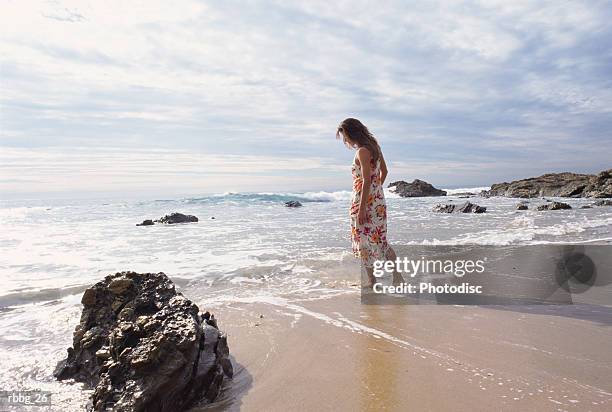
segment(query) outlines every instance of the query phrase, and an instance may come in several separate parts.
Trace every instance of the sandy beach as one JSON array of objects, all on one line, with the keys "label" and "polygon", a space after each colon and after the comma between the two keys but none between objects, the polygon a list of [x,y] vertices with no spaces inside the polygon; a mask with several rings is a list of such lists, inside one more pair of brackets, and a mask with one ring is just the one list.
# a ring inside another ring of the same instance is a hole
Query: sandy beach
[{"label": "sandy beach", "polygon": [[470,411],[515,410],[527,411],[609,410],[612,405],[612,353],[608,350],[612,337],[612,308],[601,307],[599,312],[579,306],[486,307],[468,306],[389,306],[360,305],[358,291],[323,300],[275,303],[232,303],[216,311],[228,336],[236,372],[216,406],[193,409],[205,411],[237,410],[250,411],[322,410],[397,411],[401,410]]}]

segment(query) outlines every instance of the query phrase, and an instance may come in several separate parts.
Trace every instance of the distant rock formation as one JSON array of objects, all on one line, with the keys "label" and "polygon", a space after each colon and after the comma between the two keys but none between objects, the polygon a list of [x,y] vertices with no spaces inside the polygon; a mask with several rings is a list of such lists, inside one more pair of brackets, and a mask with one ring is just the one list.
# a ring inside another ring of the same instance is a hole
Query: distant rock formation
[{"label": "distant rock formation", "polygon": [[73,347],[68,348],[68,358],[58,363],[54,375],[60,380],[72,378],[93,388],[91,408],[95,411],[152,411],[161,412],[182,411],[199,402],[213,401],[219,393],[223,380],[233,374],[226,337],[218,330],[215,318],[207,312],[201,316],[197,306],[175,290],[174,283],[163,273],[149,273],[121,272],[109,276],[86,290],[82,296],[83,312],[73,337]]},{"label": "distant rock formation", "polygon": [[569,204],[561,202],[553,201],[550,202],[539,206],[537,208],[538,211],[553,210],[559,210],[572,209],[572,208]]},{"label": "distant rock formation", "polygon": [[445,204],[438,204],[434,206],[432,210],[439,213],[486,213],[486,207],[480,206],[467,201],[460,205],[452,204],[453,203]]},{"label": "distant rock formation", "polygon": [[436,188],[427,182],[415,178],[411,184],[404,181],[399,181],[393,182],[388,185],[388,188],[393,189],[392,191],[402,197],[421,197],[442,196],[446,196],[447,192]]},{"label": "distant rock formation", "polygon": [[498,196],[528,198],[548,196],[559,197],[583,197],[606,198],[612,197],[612,168],[595,175],[568,173],[553,173],[547,174],[537,177],[502,183],[493,184],[489,191],[484,191],[480,194],[485,197]]},{"label": "distant rock formation", "polygon": [[584,189],[582,197],[603,198],[612,198],[612,169],[601,172],[591,179],[588,186]]},{"label": "distant rock formation", "polygon": [[180,213],[175,212],[158,219],[154,221],[158,223],[168,224],[185,223],[194,222],[198,222],[198,217],[191,215],[187,215]]},{"label": "distant rock formation", "polygon": [[302,207],[302,205],[299,201],[293,200],[285,202],[285,206],[288,207],[293,208]]}]

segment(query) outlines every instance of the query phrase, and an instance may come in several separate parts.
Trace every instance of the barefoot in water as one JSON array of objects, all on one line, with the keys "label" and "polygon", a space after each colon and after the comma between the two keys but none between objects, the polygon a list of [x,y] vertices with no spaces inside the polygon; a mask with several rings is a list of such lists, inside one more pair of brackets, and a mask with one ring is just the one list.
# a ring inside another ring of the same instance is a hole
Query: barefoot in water
[{"label": "barefoot in water", "polygon": [[374,286],[375,283],[377,283],[377,279],[372,275],[368,274],[368,280],[363,286],[365,289],[372,290]]},{"label": "barefoot in water", "polygon": [[398,286],[403,283],[405,283],[405,280],[402,276],[402,275],[397,272],[394,272],[393,274],[393,278],[392,282],[393,286]]}]

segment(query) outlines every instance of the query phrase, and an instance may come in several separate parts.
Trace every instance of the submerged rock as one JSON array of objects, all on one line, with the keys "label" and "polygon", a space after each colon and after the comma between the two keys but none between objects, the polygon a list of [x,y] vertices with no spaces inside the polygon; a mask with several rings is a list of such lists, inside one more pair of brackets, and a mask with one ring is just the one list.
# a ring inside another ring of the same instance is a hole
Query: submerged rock
[{"label": "submerged rock", "polygon": [[501,183],[493,184],[490,189],[481,193],[484,197],[497,196],[528,198],[548,196],[561,197],[584,197],[607,198],[612,197],[612,169],[598,173],[598,175],[580,174],[566,172],[562,173],[550,173],[537,177],[513,181],[509,183],[505,182]]},{"label": "submerged rock", "polygon": [[516,210],[528,210],[528,205],[525,203],[518,203],[516,206]]},{"label": "submerged rock", "polygon": [[186,223],[193,222],[198,222],[198,217],[191,215],[187,215],[180,213],[175,212],[165,216],[159,219],[155,220],[155,222],[166,224]]},{"label": "submerged rock", "polygon": [[460,205],[452,204],[453,203],[445,204],[437,204],[432,210],[439,213],[482,213],[486,212],[486,207],[480,206],[467,201]]},{"label": "submerged rock", "polygon": [[58,363],[54,375],[60,380],[72,378],[94,388],[90,408],[95,411],[117,410],[122,411],[155,411],[159,412],[182,411],[199,402],[212,402],[218,394],[224,378],[233,376],[226,336],[218,330],[216,320],[208,312],[201,316],[197,306],[175,290],[174,283],[163,273],[149,273],[121,272],[108,276],[85,291],[82,298],[83,309],[79,325],[75,329],[72,347],[68,348],[68,358]]},{"label": "submerged rock", "polygon": [[550,201],[552,202],[542,205],[538,206],[537,209],[538,211],[553,210],[559,210],[572,209],[572,208],[569,204],[561,202],[554,201]]},{"label": "submerged rock", "polygon": [[285,202],[285,206],[288,207],[293,208],[302,207],[302,205],[299,201],[293,200]]},{"label": "submerged rock", "polygon": [[415,179],[411,184],[404,181],[399,181],[393,182],[388,185],[388,188],[394,188],[392,191],[402,197],[421,197],[442,196],[446,196],[447,192],[436,188],[427,182],[417,179]]},{"label": "submerged rock", "polygon": [[145,219],[147,220],[143,220],[143,222],[138,224],[135,225],[137,226],[143,226],[154,225],[154,222],[150,219]]}]

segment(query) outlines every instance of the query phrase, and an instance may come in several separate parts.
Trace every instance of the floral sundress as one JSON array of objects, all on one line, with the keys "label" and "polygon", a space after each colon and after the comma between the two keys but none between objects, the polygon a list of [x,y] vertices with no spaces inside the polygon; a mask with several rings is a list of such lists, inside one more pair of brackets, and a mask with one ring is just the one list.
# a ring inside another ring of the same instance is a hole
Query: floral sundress
[{"label": "floral sundress", "polygon": [[389,246],[387,242],[387,211],[383,188],[380,179],[380,158],[375,162],[371,160],[371,180],[369,194],[366,207],[366,223],[361,226],[358,222],[359,207],[363,185],[362,168],[354,159],[352,166],[353,188],[351,205],[350,210],[352,251],[355,256],[361,258],[363,265],[372,269],[375,260],[385,260]]}]

